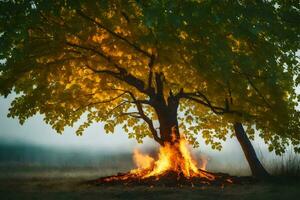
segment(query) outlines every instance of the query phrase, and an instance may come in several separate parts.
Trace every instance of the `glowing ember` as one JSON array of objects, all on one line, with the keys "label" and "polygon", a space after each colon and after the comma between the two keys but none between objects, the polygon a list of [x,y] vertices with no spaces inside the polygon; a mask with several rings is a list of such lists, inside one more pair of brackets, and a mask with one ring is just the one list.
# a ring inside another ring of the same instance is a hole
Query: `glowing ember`
[{"label": "glowing ember", "polygon": [[133,159],[138,169],[130,170],[132,175],[140,176],[142,179],[154,176],[158,177],[168,172],[175,172],[179,175],[181,174],[187,178],[196,177],[200,177],[205,178],[209,180],[214,180],[215,178],[213,175],[204,171],[208,160],[203,159],[200,167],[198,169],[197,163],[192,157],[190,152],[187,146],[187,142],[182,138],[179,142],[172,145],[168,143],[161,147],[159,151],[158,159],[155,161],[151,156],[142,154],[137,150],[134,151]]},{"label": "glowing ember", "polygon": [[224,187],[224,184],[231,184],[240,180],[224,173],[214,173],[205,171],[207,160],[204,156],[201,159],[201,163],[199,164],[193,159],[190,152],[185,139],[181,139],[179,142],[167,143],[159,149],[158,157],[155,159],[149,155],[143,154],[138,150],[134,150],[133,159],[137,167],[129,172],[100,178],[90,182],[97,185],[108,184],[141,185],[155,186],[184,186],[182,185],[197,186],[210,185],[212,184]]}]

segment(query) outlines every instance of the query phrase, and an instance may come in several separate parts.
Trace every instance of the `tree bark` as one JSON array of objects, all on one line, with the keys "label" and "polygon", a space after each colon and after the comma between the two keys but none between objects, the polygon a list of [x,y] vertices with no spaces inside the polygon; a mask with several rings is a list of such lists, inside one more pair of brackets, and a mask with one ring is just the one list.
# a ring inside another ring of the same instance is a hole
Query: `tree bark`
[{"label": "tree bark", "polygon": [[269,174],[259,160],[251,143],[241,123],[239,122],[235,122],[234,125],[235,134],[241,146],[243,151],[251,170],[253,176],[257,178],[263,179],[271,176]]},{"label": "tree bark", "polygon": [[159,128],[160,132],[160,137],[164,145],[164,143],[167,143],[172,144],[172,145],[176,143],[180,140],[180,135],[178,125],[177,117],[177,113],[174,113],[174,110],[166,109],[160,109],[156,111],[157,113],[158,118],[160,126]]}]

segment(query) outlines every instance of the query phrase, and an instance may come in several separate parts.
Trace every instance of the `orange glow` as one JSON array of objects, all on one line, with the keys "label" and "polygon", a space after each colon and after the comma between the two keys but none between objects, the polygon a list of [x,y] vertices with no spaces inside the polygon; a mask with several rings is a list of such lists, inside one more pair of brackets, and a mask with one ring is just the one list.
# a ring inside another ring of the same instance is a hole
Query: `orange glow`
[{"label": "orange glow", "polygon": [[134,151],[133,159],[135,163],[139,170],[140,169],[147,169],[151,168],[152,164],[153,166],[154,160],[154,159],[148,155],[144,155],[136,149]]},{"label": "orange glow", "polygon": [[132,175],[140,176],[142,178],[152,177],[153,176],[158,177],[170,171],[172,171],[183,175],[187,178],[194,177],[201,177],[206,178],[210,180],[214,180],[215,178],[214,176],[204,171],[207,163],[207,159],[202,159],[201,166],[198,166],[196,161],[192,157],[187,145],[186,139],[181,139],[179,142],[172,145],[168,143],[161,147],[159,151],[158,158],[157,160],[148,155],[142,155],[138,150],[134,150],[133,159],[138,169],[131,170]]}]

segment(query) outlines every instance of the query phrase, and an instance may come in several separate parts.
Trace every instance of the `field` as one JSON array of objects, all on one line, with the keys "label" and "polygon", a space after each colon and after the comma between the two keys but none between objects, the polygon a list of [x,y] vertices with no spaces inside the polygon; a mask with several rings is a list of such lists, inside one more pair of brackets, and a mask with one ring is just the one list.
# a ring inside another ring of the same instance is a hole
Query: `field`
[{"label": "field", "polygon": [[[298,199],[300,195],[300,182],[293,179],[281,179],[270,182],[260,182],[244,185],[234,185],[223,187],[210,186],[204,187],[184,187],[180,188],[168,187],[149,187],[141,186],[137,187],[117,186],[95,186],[86,184],[86,181],[102,175],[107,175],[108,170],[101,172],[101,169],[85,168],[74,168],[70,169],[64,168],[44,168],[29,166],[25,167],[1,168],[0,185],[0,193],[1,199],[129,199],[204,199],[209,200],[224,199],[228,199],[232,200],[237,199],[273,199]],[[109,172],[114,174],[114,171]]]},{"label": "field", "polygon": [[[101,155],[93,153],[71,152],[57,151],[30,147],[1,146],[0,151],[0,200],[13,199],[84,199],[166,199],[203,199],[207,200],[226,199],[234,200],[239,199],[259,200],[260,199],[299,199],[300,193],[300,179],[292,176],[282,178],[276,178],[267,182],[257,182],[241,185],[231,185],[223,187],[212,186],[198,187],[152,187],[140,186],[136,187],[128,186],[96,186],[87,184],[87,180],[92,180],[100,177],[128,171],[133,167],[130,154],[105,154]],[[293,164],[299,168],[299,162]]]}]

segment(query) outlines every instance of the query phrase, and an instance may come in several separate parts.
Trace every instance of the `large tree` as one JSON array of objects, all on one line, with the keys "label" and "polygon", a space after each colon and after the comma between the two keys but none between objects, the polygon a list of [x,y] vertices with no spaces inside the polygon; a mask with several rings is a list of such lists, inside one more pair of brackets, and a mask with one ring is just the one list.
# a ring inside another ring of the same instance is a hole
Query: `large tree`
[{"label": "large tree", "polygon": [[[99,3],[86,3],[75,9],[68,9],[64,2],[59,5],[39,3],[16,4],[13,9],[5,8],[15,13],[6,16],[14,20],[20,20],[27,19],[26,24],[19,27],[20,22],[16,21],[18,29],[26,25],[26,32],[21,33],[17,30],[13,30],[20,38],[5,31],[2,37],[9,42],[9,36],[12,40],[7,48],[2,76],[3,93],[8,94],[12,89],[21,94],[12,104],[10,115],[19,117],[21,123],[26,119],[38,112],[45,115],[45,120],[53,126],[58,132],[62,132],[65,125],[73,125],[84,113],[88,112],[87,122],[82,125],[76,133],[81,134],[84,127],[95,121],[104,121],[107,132],[113,132],[115,126],[121,124],[130,137],[134,137],[139,140],[148,135],[152,137],[162,145],[166,142],[172,143],[172,132],[179,139],[179,126],[177,116],[177,112],[180,100],[185,99],[205,87],[205,82],[194,68],[186,65],[177,51],[176,44],[162,45],[156,40],[151,31],[139,19],[141,11],[137,4],[118,1],[108,2],[104,1]],[[216,107],[207,100],[199,98],[200,103],[219,112],[234,112],[221,107]],[[182,103],[182,109],[191,109],[187,101]],[[20,10],[17,10],[18,6],[22,13],[21,19],[17,19],[14,14],[20,15]],[[6,18],[5,23],[10,26],[15,25]],[[155,126],[155,121],[159,121],[159,132]]]},{"label": "large tree", "polygon": [[[200,133],[208,144],[217,149],[221,148],[220,140],[225,140],[229,129],[235,130],[246,154],[251,152],[251,146],[241,124],[246,125],[248,134],[252,139],[255,127],[260,131],[260,135],[269,146],[270,150],[280,153],[284,152],[286,145],[293,144],[296,151],[299,151],[299,113],[294,109],[297,103],[294,85],[300,83],[292,80],[299,75],[299,68],[295,53],[299,47],[299,34],[294,17],[299,17],[299,8],[292,5],[286,6],[270,1],[251,4],[241,1],[227,5],[216,1],[114,1],[59,1],[55,2],[29,1],[1,2],[1,59],[5,59],[5,63],[1,65],[0,84],[1,94],[7,95],[13,91],[19,94],[12,104],[9,115],[18,118],[22,124],[27,118],[39,113],[44,115],[44,120],[61,133],[65,126],[71,126],[87,113],[86,119],[76,132],[80,135],[92,122],[104,122],[106,131],[111,133],[118,124],[128,133],[129,137],[141,140],[148,135],[161,145],[168,143],[175,144],[183,134],[193,144],[197,146],[196,136]],[[263,173],[261,167],[256,174]]]},{"label": "large tree", "polygon": [[[253,175],[260,176],[266,176],[267,172],[260,163],[241,122],[247,125],[247,132],[252,140],[255,127],[260,131],[260,135],[269,146],[270,151],[275,150],[276,154],[284,153],[286,145],[290,143],[289,135],[298,152],[299,113],[295,108],[298,100],[295,90],[299,83],[299,59],[296,54],[299,49],[299,27],[298,22],[300,18],[299,6],[298,2],[264,1],[247,2],[243,1],[204,1],[200,2],[194,1],[183,2],[179,1],[155,1],[142,3],[144,11],[143,19],[161,41],[181,41],[177,49],[181,49],[181,54],[187,64],[196,68],[204,76],[208,86],[206,97],[220,106],[224,100],[227,106],[248,114],[239,117],[228,115],[224,117],[234,117],[232,121],[235,134],[240,143],[251,168]],[[229,125],[227,120],[221,127]],[[224,113],[213,112],[218,115]],[[220,89],[217,93],[216,86]],[[211,136],[213,130],[209,130]]]}]

